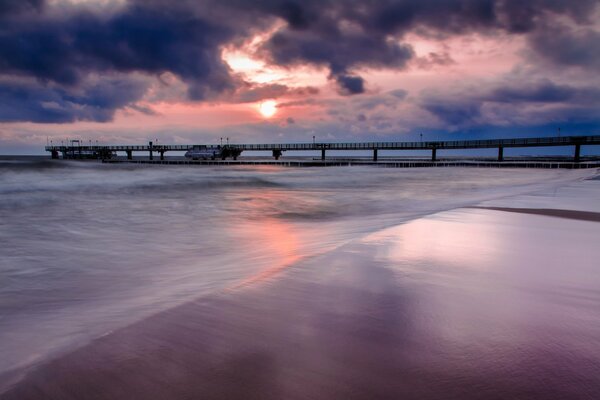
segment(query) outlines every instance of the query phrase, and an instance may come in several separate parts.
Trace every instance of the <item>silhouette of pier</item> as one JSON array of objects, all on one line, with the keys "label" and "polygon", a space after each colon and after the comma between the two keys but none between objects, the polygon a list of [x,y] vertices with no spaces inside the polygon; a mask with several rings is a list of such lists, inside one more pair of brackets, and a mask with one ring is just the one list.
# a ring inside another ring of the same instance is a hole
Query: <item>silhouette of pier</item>
[{"label": "silhouette of pier", "polygon": [[148,159],[153,160],[156,153],[163,162],[165,153],[176,151],[189,151],[199,147],[215,149],[218,158],[225,160],[229,158],[236,160],[243,151],[270,151],[277,161],[285,151],[319,151],[321,155],[321,160],[325,162],[327,151],[363,151],[367,150],[372,152],[372,161],[377,163],[379,150],[429,150],[431,155],[430,162],[438,162],[438,150],[477,149],[497,148],[497,162],[504,162],[504,148],[518,148],[572,146],[573,150],[572,160],[577,163],[581,161],[581,146],[600,145],[600,135],[584,136],[541,137],[521,138],[443,141],[382,142],[350,142],[328,143],[324,142],[300,143],[252,144],[204,145],[183,145],[155,144],[151,142],[146,145],[86,145],[77,140],[65,145],[54,145],[46,146],[45,150],[51,153],[53,158],[58,158],[61,153],[63,158],[72,159],[88,158],[109,159],[120,152],[126,154],[128,160],[133,160],[134,151],[148,154]]}]

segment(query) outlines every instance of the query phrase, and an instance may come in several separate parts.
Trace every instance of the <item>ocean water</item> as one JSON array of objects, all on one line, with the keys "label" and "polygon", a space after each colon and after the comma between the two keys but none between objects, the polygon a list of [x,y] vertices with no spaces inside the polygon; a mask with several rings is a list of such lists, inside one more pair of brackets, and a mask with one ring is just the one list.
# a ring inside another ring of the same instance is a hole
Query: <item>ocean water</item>
[{"label": "ocean water", "polygon": [[210,294],[234,290],[275,278],[285,267],[332,252],[340,246],[413,219],[440,211],[542,190],[550,191],[564,184],[590,175],[591,171],[481,169],[472,168],[388,169],[372,167],[322,168],[146,166],[107,165],[91,162],[0,159],[0,355],[0,383],[14,377],[14,372],[34,366],[163,310]]}]

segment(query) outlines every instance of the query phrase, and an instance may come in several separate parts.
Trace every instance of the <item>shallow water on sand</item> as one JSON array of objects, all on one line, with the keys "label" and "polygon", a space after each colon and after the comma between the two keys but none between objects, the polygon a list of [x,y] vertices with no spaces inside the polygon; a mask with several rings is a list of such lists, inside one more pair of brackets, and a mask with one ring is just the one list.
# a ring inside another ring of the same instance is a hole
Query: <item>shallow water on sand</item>
[{"label": "shallow water on sand", "polygon": [[299,169],[271,167],[210,168],[104,165],[94,163],[0,160],[0,355],[0,375],[40,362],[83,345],[93,339],[171,307],[208,294],[233,290],[268,280],[290,266],[323,254],[357,238],[415,217],[491,199],[553,187],[586,175],[591,172],[566,171],[443,169],[398,170],[364,167]]}]

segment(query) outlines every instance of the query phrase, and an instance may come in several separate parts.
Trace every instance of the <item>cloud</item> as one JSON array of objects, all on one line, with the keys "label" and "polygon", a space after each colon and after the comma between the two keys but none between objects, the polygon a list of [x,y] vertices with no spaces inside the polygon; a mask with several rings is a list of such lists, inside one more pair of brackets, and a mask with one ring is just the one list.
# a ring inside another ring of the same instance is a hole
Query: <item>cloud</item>
[{"label": "cloud", "polygon": [[596,96],[600,95],[599,90],[592,90],[585,88],[579,88],[567,85],[559,85],[547,79],[531,83],[506,85],[495,88],[486,96],[484,96],[482,100],[507,103],[535,102],[538,103],[555,103],[560,102],[573,101],[582,96],[586,96],[595,92]]},{"label": "cloud", "polygon": [[334,77],[339,86],[340,90],[339,89],[340,94],[347,95],[358,94],[364,92],[364,79],[359,76],[353,76],[344,74],[340,74]]},{"label": "cloud", "polygon": [[393,96],[401,100],[403,100],[408,96],[408,92],[406,90],[402,89],[397,89],[389,92],[388,93]]},{"label": "cloud", "polygon": [[0,18],[7,16],[14,16],[22,13],[34,11],[40,11],[44,4],[44,0],[0,0]]},{"label": "cloud", "polygon": [[[220,0],[130,0],[118,6],[102,8],[67,2],[58,8],[39,0],[0,0],[0,81],[6,91],[0,94],[3,120],[27,120],[27,113],[6,103],[12,98],[24,106],[27,98],[32,99],[31,121],[69,122],[79,120],[109,121],[117,108],[129,106],[142,98],[148,85],[135,80],[141,75],[155,77],[171,74],[184,84],[188,100],[204,101],[251,102],[273,97],[315,95],[315,88],[294,88],[282,83],[261,84],[246,82],[232,72],[221,56],[224,46],[240,46],[258,34],[265,35],[256,55],[278,66],[310,65],[324,68],[341,95],[366,95],[368,71],[375,69],[402,70],[410,66],[422,68],[453,63],[452,54],[432,52],[419,58],[408,39],[408,33],[439,38],[475,33],[489,36],[519,34],[541,59],[554,64],[599,70],[600,64],[600,34],[594,26],[598,0],[447,0],[383,0],[368,2],[348,0],[231,0],[224,2]],[[423,108],[451,124],[472,123],[482,116],[482,105],[473,103],[478,100],[485,103],[520,102],[564,102],[567,97],[579,99],[584,93],[572,94],[565,86],[541,84],[525,93],[517,88],[496,88],[482,97],[468,96],[468,101],[441,101],[439,96],[422,97],[420,104]],[[122,93],[123,103],[112,98],[112,93],[120,93],[127,83],[133,88],[131,94]],[[98,76],[108,85],[106,89],[98,87]],[[406,95],[399,91],[396,99],[403,100]],[[384,100],[391,104],[393,95]]]},{"label": "cloud", "polygon": [[[591,16],[597,4],[598,0],[532,0],[525,2],[518,0],[454,0],[438,1],[406,0],[402,1],[386,0],[371,2],[337,1],[307,1],[300,2],[260,1],[257,7],[286,19],[288,23],[276,31],[263,46],[262,51],[273,62],[280,65],[309,64],[324,66],[329,69],[331,79],[337,83],[341,94],[364,94],[364,79],[358,75],[357,70],[367,68],[380,68],[403,69],[413,60],[418,68],[429,68],[435,65],[449,65],[454,62],[451,55],[432,52],[428,56],[415,59],[415,53],[410,43],[402,42],[406,33],[416,31],[440,37],[476,32],[494,35],[500,32],[519,34],[534,32],[539,25],[549,20],[554,21],[557,14],[566,16],[579,23],[592,23]],[[282,12],[281,4],[288,4],[287,12]]]},{"label": "cloud", "polygon": [[431,96],[426,96],[421,103],[421,107],[437,117],[451,128],[458,126],[472,125],[477,124],[481,113],[482,103],[471,98],[463,99],[459,99]]},{"label": "cloud", "polygon": [[552,25],[547,25],[530,36],[529,41],[531,48],[544,60],[559,66],[578,67],[589,69],[596,72],[600,71],[600,31],[591,28],[573,27],[557,23]]},{"label": "cloud", "polygon": [[447,66],[452,65],[456,63],[448,53],[441,53],[431,52],[423,57],[419,57],[414,60],[414,64],[420,69],[430,69],[437,66]]},{"label": "cloud", "polygon": [[112,120],[117,109],[132,105],[143,96],[147,85],[145,81],[128,77],[127,79],[110,78],[110,79],[103,78],[91,85],[72,90],[36,84],[35,82],[18,82],[0,81],[0,122],[17,122],[26,121],[42,123],[62,123],[80,121],[108,122]]},{"label": "cloud", "polygon": [[319,89],[310,86],[304,87],[291,87],[281,84],[261,84],[244,82],[239,84],[238,89],[232,94],[228,94],[227,97],[223,98],[230,102],[241,103],[255,102],[267,99],[275,99],[284,96],[290,97],[299,96],[315,95],[319,93]]},{"label": "cloud", "polygon": [[285,66],[291,66],[299,64],[310,64],[329,68],[331,79],[337,83],[341,94],[359,94],[364,92],[364,79],[355,73],[351,72],[357,68],[372,67],[384,67],[401,69],[406,67],[408,61],[415,55],[411,46],[397,42],[377,33],[360,31],[352,32],[345,32],[334,19],[318,21],[309,29],[299,30],[289,26],[281,29],[272,36],[262,47],[262,51],[272,63]]},{"label": "cloud", "polygon": [[563,84],[558,84],[548,79],[530,80],[525,81],[521,80],[497,82],[491,85],[481,85],[477,88],[463,89],[443,93],[435,92],[427,92],[422,94],[419,100],[420,107],[432,114],[452,129],[484,125],[523,124],[534,121],[541,123],[549,121],[564,121],[580,119],[585,120],[594,120],[600,117],[596,107],[600,104],[600,88],[596,87],[578,86]]},{"label": "cloud", "polygon": [[33,21],[19,20],[0,29],[0,73],[31,76],[43,80],[66,85],[76,85],[91,72],[139,72],[158,74],[169,71],[178,76],[189,84],[189,96],[194,99],[206,99],[213,93],[220,93],[233,87],[228,67],[220,58],[220,45],[232,39],[233,33],[227,28],[176,9],[156,9],[131,5],[110,16],[92,14],[82,11],[64,16],[53,16]]}]

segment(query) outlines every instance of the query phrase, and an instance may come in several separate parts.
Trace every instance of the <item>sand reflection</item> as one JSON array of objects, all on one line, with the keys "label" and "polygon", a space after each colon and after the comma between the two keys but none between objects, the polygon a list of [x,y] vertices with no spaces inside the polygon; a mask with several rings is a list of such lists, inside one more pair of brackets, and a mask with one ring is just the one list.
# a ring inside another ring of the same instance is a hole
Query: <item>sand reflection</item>
[{"label": "sand reflection", "polygon": [[404,265],[432,263],[470,269],[485,269],[498,257],[497,250],[506,239],[499,234],[495,226],[503,222],[497,216],[481,212],[465,212],[458,210],[443,213],[416,220],[403,225],[378,232],[366,238],[364,242],[383,244],[379,249],[378,255],[392,261],[400,262]]}]

